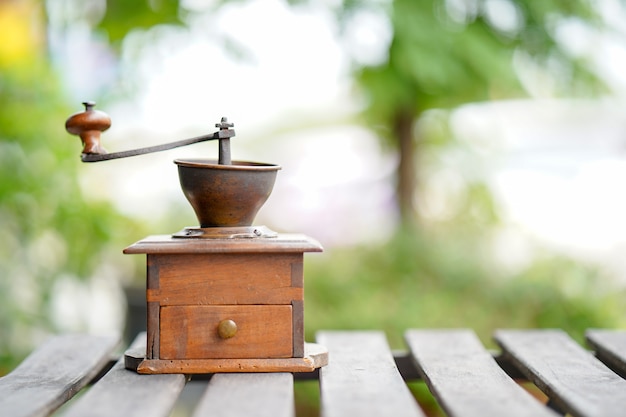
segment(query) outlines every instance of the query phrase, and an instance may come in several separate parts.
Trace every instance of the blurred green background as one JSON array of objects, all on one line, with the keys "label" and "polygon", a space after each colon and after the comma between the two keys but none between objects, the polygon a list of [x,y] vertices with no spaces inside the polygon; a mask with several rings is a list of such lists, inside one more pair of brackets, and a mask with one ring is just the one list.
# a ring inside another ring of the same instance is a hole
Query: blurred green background
[{"label": "blurred green background", "polygon": [[[601,266],[555,250],[521,234],[531,248],[530,260],[515,268],[504,268],[493,255],[494,240],[503,228],[502,208],[485,178],[471,173],[481,170],[480,151],[460,139],[450,124],[455,110],[469,103],[540,97],[597,99],[615,94],[597,62],[562,36],[561,25],[574,22],[584,34],[615,35],[616,29],[599,4],[613,4],[623,12],[622,3],[575,0],[406,0],[336,1],[297,0],[272,2],[303,16],[314,10],[327,16],[338,44],[342,45],[353,106],[346,113],[293,117],[251,143],[252,154],[271,144],[274,135],[291,135],[321,124],[320,139],[336,125],[347,121],[368,131],[393,163],[387,178],[391,197],[384,218],[374,219],[368,229],[381,238],[340,245],[326,244],[325,254],[306,256],[306,339],[313,340],[316,329],[385,329],[393,348],[402,347],[402,332],[409,327],[468,327],[474,329],[488,346],[492,330],[501,327],[561,327],[580,340],[588,327],[625,327],[624,283]],[[9,371],[49,334],[64,331],[121,331],[126,323],[124,289],[143,287],[143,260],[122,256],[121,249],[151,233],[172,233],[195,221],[180,194],[177,203],[165,202],[159,215],[132,216],[108,197],[117,191],[107,184],[108,170],[141,169],[140,161],[131,166],[113,164],[91,175],[80,161],[78,139],[65,133],[64,122],[82,99],[96,99],[99,109],[121,108],[142,90],[142,50],[165,48],[152,65],[166,66],[169,51],[196,35],[224,50],[233,62],[244,61],[251,55],[248,46],[201,22],[228,12],[237,19],[237,8],[255,1],[132,1],[4,0],[0,4],[0,375]],[[444,194],[442,205],[448,210],[445,217],[423,215],[430,195],[427,191],[450,155],[461,155],[460,179],[452,196]],[[373,15],[378,19],[368,33],[380,48],[373,58],[368,47],[351,42]],[[321,219],[312,217],[307,234],[325,236]],[[296,86],[316,77],[316,67],[294,76]],[[289,182],[294,172],[284,168],[277,181]],[[277,51],[291,43],[288,31],[281,36],[285,44],[270,45]],[[88,87],[78,88],[80,72],[87,72]],[[239,81],[236,73],[221,82],[235,86]],[[84,39],[88,46],[81,49],[69,41]],[[100,50],[96,64],[87,52]],[[272,229],[282,229],[280,212]],[[247,89],[245,95],[261,94],[256,89]],[[117,143],[119,150],[133,147]],[[272,89],[290,88],[279,84]]]}]

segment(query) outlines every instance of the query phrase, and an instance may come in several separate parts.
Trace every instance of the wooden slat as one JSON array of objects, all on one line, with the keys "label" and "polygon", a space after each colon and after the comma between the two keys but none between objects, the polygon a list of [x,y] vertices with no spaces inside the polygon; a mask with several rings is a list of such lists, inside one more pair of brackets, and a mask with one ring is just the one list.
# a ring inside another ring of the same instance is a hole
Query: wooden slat
[{"label": "wooden slat", "polygon": [[470,330],[408,330],[405,335],[407,343],[416,361],[418,370],[443,409],[451,416],[478,417],[500,416],[523,417],[557,416],[558,415],[539,402],[513,381],[498,365],[490,353],[485,350],[475,333]]},{"label": "wooden slat", "polygon": [[[107,416],[142,417],[148,416],[152,417],[169,416],[176,401],[186,382],[185,376],[181,374],[171,375],[140,375],[124,368],[124,359],[122,358],[115,364],[113,368],[70,407],[64,417],[103,417]],[[145,353],[146,338],[145,333],[139,335],[130,348],[134,349],[142,349]]]},{"label": "wooden slat", "polygon": [[329,364],[320,370],[321,404],[321,416],[326,417],[363,417],[384,416],[405,417],[424,416],[402,378],[395,365],[393,357],[386,340],[384,333],[375,331],[349,332],[338,332],[324,331],[317,334],[317,342],[327,347],[329,351]]},{"label": "wooden slat", "polygon": [[496,332],[495,338],[511,361],[561,409],[575,416],[620,417],[624,416],[626,411],[626,381],[613,372],[589,352],[585,350],[561,330],[502,330]]},{"label": "wooden slat", "polygon": [[70,398],[92,379],[109,361],[109,356],[119,341],[115,338],[100,337],[87,335],[64,335],[54,337],[42,345],[27,358],[12,372],[4,377],[0,378],[0,410],[3,416],[19,417],[26,416],[47,416]]},{"label": "wooden slat", "polygon": [[586,338],[588,343],[595,351],[598,358],[614,370],[623,376],[626,376],[626,331],[595,329],[591,329],[586,332]]},{"label": "wooden slat", "polygon": [[209,384],[194,413],[193,417],[290,417],[295,415],[293,376],[288,373],[265,373],[247,374],[217,374],[212,377]]}]

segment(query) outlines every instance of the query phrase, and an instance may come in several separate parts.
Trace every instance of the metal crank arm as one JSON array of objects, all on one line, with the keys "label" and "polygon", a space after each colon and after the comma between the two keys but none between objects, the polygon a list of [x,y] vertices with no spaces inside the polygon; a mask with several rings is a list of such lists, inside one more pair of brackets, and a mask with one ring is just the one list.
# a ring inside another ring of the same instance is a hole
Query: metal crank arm
[{"label": "metal crank arm", "polygon": [[222,129],[211,134],[196,137],[159,145],[118,152],[98,154],[92,153],[82,153],[81,158],[82,162],[96,162],[129,157],[168,150],[196,143],[219,139],[227,139],[235,136],[235,131],[232,129]]}]

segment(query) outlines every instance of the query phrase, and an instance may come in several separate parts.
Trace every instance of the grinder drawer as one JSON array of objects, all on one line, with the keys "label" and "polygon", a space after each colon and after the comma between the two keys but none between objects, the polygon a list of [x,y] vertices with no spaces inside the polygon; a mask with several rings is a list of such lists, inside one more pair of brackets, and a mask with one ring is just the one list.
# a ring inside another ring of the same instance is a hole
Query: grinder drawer
[{"label": "grinder drawer", "polygon": [[248,358],[284,358],[291,357],[293,353],[293,344],[292,305],[216,305],[210,306],[184,305],[182,306],[164,306],[160,308],[160,359]]}]

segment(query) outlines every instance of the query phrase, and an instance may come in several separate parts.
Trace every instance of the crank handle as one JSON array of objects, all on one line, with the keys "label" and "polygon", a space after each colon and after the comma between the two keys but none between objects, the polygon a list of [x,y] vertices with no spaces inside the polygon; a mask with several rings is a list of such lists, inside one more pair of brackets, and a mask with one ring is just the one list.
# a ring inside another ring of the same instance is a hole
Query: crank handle
[{"label": "crank handle", "polygon": [[[230,164],[229,138],[234,137],[235,133],[232,123],[228,123],[226,118],[222,118],[221,123],[215,125],[221,129],[214,133],[164,144],[120,152],[108,153],[100,144],[100,134],[111,126],[111,119],[105,112],[94,110],[95,102],[84,102],[85,111],[77,113],[69,117],[66,122],[66,130],[71,134],[80,136],[83,146],[81,157],[82,162],[95,162],[123,158],[157,152],[215,139],[220,140],[220,164]],[[222,153],[228,154],[228,158],[222,158]]]}]

